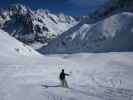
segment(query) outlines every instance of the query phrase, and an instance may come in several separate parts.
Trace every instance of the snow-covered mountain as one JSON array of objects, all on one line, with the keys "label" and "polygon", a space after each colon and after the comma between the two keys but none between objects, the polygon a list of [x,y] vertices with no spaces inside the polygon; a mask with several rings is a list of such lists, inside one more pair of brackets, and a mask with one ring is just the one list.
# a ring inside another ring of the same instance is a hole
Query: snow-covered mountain
[{"label": "snow-covered mountain", "polygon": [[46,10],[38,10],[34,11],[29,8],[19,4],[17,5],[13,5],[7,9],[1,9],[0,14],[0,24],[2,29],[3,29],[16,38],[21,41],[31,46],[36,49],[42,53],[67,53],[88,52],[99,52],[120,51],[131,51],[133,50],[132,39],[132,26],[133,12],[132,14],[133,6],[132,8],[133,1],[131,0],[124,1],[118,0],[109,0],[97,10],[89,15],[90,16],[81,17],[75,18],[77,17],[66,16],[63,14],[53,14]]},{"label": "snow-covered mountain", "polygon": [[19,4],[15,4],[17,5],[12,5],[8,8],[1,8],[0,13],[0,28],[1,28],[7,32],[12,36],[21,41],[29,45],[30,45],[35,48],[38,48],[42,46],[47,44],[47,42],[54,38],[58,35],[62,33],[78,23],[77,19],[73,17],[69,16],[65,16],[64,14],[53,14],[47,10],[40,9],[38,10],[34,10],[34,11],[29,8]]},{"label": "snow-covered mountain", "polygon": [[89,16],[84,18],[80,23],[71,28],[67,31],[62,34],[56,39],[55,39],[49,43],[49,45],[40,49],[39,51],[43,53],[68,53],[87,52],[100,52],[127,51],[132,51],[133,49],[133,43],[132,45],[133,39],[133,24],[132,20],[133,20],[132,6],[131,6],[133,3],[131,0],[129,0],[129,2],[119,0],[115,1],[111,1],[107,7],[107,3],[98,10]]},{"label": "snow-covered mountain", "polygon": [[132,51],[133,49],[133,21],[132,23],[133,17],[133,13],[124,12],[112,16],[95,24],[85,24],[80,27],[76,32],[68,33],[63,34],[56,39],[50,42],[48,46],[41,49],[39,50],[43,53],[67,53],[86,52],[101,52],[126,51]]},{"label": "snow-covered mountain", "polygon": [[5,56],[9,57],[13,57],[18,56],[16,57],[21,56],[33,56],[31,57],[35,56],[39,56],[41,54],[38,53],[30,47],[20,42],[9,35],[7,34],[9,33],[7,33],[2,30],[0,30],[0,57],[7,57]]}]

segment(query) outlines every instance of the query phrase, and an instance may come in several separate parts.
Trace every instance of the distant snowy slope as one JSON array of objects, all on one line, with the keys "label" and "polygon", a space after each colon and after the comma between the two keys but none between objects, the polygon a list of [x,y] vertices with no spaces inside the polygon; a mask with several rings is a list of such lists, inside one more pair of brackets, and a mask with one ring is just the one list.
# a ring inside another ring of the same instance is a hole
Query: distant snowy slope
[{"label": "distant snowy slope", "polygon": [[15,4],[17,5],[12,5],[8,7],[10,8],[1,8],[0,11],[0,28],[4,30],[10,34],[10,35],[23,42],[31,46],[36,49],[37,48],[39,48],[44,45],[47,45],[47,43],[58,35],[62,33],[78,23],[78,22],[75,18],[71,16],[67,16],[63,14],[54,14],[47,10],[40,9],[36,10],[31,10],[30,8],[20,4]]},{"label": "distant snowy slope", "polygon": [[9,33],[7,33],[2,30],[0,30],[0,57],[6,56],[5,57],[20,56],[39,56],[40,54],[35,51],[30,47],[20,42],[9,35],[7,34]]},{"label": "distant snowy slope", "polygon": [[133,17],[133,13],[127,12],[122,12],[124,13],[119,13],[111,16],[105,19],[94,24],[82,24],[78,26],[73,28],[73,30],[66,32],[58,37],[58,38],[53,40],[49,45],[40,49],[39,51],[43,53],[67,53],[86,52],[102,52],[121,51],[132,51],[133,49],[133,21],[132,23]]}]

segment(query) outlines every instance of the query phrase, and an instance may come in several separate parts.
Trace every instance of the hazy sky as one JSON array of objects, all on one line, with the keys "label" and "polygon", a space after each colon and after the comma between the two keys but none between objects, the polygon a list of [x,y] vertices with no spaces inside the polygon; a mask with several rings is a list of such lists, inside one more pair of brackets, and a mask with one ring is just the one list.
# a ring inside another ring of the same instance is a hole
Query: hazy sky
[{"label": "hazy sky", "polygon": [[38,9],[40,8],[49,9],[51,12],[58,13],[62,12],[68,15],[86,15],[91,11],[93,10],[98,6],[102,4],[106,1],[108,0],[0,0],[0,7],[6,7],[12,4],[20,3],[27,6],[31,7],[33,9]]}]

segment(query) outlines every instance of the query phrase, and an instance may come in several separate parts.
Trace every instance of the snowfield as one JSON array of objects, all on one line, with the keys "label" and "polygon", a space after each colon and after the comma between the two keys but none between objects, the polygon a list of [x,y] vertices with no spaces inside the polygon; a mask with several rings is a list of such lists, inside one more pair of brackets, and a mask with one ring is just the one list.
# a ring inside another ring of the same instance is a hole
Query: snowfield
[{"label": "snowfield", "polygon": [[[13,58],[15,57],[1,57],[0,62],[0,100],[133,100],[133,63],[132,61],[133,57],[133,53],[119,53],[115,52],[113,53],[95,53],[97,54],[89,53],[74,54],[54,55],[50,55],[42,57],[41,56],[31,57],[24,57],[24,56]],[[60,84],[58,77],[59,73],[60,72],[62,68],[64,68],[66,73],[70,73],[70,75],[67,79],[69,84],[70,89],[59,87],[50,87],[48,88],[42,86],[45,85],[55,86]]]}]

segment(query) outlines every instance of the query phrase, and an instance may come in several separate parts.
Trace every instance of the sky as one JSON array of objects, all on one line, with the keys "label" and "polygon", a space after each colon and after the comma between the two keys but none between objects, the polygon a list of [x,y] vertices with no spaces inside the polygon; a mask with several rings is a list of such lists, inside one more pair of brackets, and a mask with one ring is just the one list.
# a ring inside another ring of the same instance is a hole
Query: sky
[{"label": "sky", "polygon": [[31,7],[33,9],[41,9],[39,8],[47,9],[54,13],[63,13],[67,15],[78,16],[88,15],[91,11],[95,10],[98,6],[102,5],[105,1],[108,1],[106,0],[0,0],[0,7],[7,7],[12,4],[16,4],[18,3]]}]

